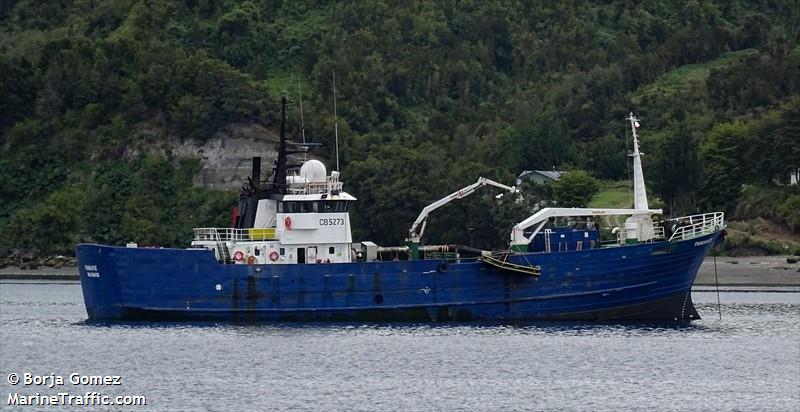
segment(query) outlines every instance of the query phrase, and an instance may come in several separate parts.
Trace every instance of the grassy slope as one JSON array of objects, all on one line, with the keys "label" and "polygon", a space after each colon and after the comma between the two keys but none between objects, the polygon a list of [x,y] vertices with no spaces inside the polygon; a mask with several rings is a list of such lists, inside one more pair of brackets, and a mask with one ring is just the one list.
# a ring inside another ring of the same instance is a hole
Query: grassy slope
[{"label": "grassy slope", "polygon": [[[600,181],[600,189],[587,206],[595,208],[628,208],[632,207],[633,201],[633,196],[629,182],[624,180],[619,181]],[[617,216],[610,216],[605,218],[605,223],[601,225],[606,228],[616,227],[622,227],[625,217]]]},{"label": "grassy slope", "polygon": [[635,105],[641,104],[647,99],[661,99],[667,96],[674,96],[697,90],[705,90],[705,83],[712,70],[722,68],[731,63],[751,55],[758,54],[758,49],[745,49],[723,54],[719,58],[700,64],[690,64],[681,66],[662,75],[653,82],[642,86],[631,96],[631,102]]},{"label": "grassy slope", "polygon": [[726,241],[723,250],[723,254],[734,256],[763,255],[800,255],[800,237],[791,233],[784,227],[762,218],[758,218],[741,221],[728,221]]},{"label": "grassy slope", "polygon": [[588,207],[622,208],[632,207],[633,199],[629,181],[622,181],[601,181],[600,190],[593,198]]}]

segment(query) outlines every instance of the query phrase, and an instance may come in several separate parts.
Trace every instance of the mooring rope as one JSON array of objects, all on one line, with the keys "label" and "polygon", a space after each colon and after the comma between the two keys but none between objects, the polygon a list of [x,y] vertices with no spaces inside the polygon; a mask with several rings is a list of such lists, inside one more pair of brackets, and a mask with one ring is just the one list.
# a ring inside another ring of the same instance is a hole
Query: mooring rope
[{"label": "mooring rope", "polygon": [[720,299],[719,283],[717,271],[716,256],[716,255],[713,256],[714,268],[715,280],[716,286],[716,290],[718,305],[719,320],[722,320],[721,304]]}]

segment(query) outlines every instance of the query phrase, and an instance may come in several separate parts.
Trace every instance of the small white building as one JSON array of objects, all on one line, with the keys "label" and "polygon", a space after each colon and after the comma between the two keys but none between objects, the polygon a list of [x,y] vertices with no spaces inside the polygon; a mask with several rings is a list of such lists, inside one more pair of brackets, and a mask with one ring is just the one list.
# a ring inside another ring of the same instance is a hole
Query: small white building
[{"label": "small white building", "polygon": [[528,170],[519,174],[516,181],[516,185],[519,186],[523,183],[522,182],[527,180],[532,181],[537,184],[546,184],[559,181],[565,172],[552,170],[554,171],[534,170],[532,171]]}]

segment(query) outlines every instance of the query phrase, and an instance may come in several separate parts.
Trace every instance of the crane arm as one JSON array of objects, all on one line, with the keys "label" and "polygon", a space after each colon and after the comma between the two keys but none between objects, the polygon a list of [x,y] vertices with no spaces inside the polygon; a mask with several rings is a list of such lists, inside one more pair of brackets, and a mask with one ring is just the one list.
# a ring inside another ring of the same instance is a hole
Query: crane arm
[{"label": "crane arm", "polygon": [[432,203],[424,208],[419,215],[410,228],[408,241],[414,242],[418,242],[424,232],[428,215],[433,211],[456,199],[460,199],[469,195],[482,186],[489,185],[497,187],[513,193],[518,191],[514,186],[510,187],[480,176],[476,182]]}]

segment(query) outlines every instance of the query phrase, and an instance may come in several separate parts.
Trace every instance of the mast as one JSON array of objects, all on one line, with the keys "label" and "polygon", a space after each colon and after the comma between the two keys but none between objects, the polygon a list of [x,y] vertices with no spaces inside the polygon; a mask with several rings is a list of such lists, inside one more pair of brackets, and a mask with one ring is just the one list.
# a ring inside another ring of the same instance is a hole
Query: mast
[{"label": "mast", "polygon": [[280,139],[277,159],[273,182],[275,193],[282,194],[286,194],[286,179],[287,157],[287,148],[285,131],[286,119],[286,112],[287,98],[285,92],[281,99],[281,120]]},{"label": "mast", "polygon": [[637,119],[631,111],[629,117],[625,119],[630,121],[633,139],[633,151],[629,156],[633,157],[633,169],[634,175],[633,179],[634,189],[634,209],[641,210],[649,209],[648,204],[641,162],[641,157],[636,130],[640,125]]},{"label": "mast", "polygon": [[336,171],[339,171],[339,155],[338,134],[338,119],[337,115],[336,94],[336,89],[335,85],[336,81],[335,74],[335,70],[332,70],[333,84],[333,92],[334,114],[335,136],[336,167]]},{"label": "mast", "polygon": [[[301,129],[302,137],[302,141],[304,145],[306,144],[306,140],[304,124],[303,106],[302,99],[302,89],[301,84],[299,78],[298,81],[299,101],[300,109]],[[307,153],[304,154],[304,159],[307,160]]]}]

